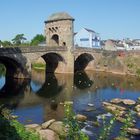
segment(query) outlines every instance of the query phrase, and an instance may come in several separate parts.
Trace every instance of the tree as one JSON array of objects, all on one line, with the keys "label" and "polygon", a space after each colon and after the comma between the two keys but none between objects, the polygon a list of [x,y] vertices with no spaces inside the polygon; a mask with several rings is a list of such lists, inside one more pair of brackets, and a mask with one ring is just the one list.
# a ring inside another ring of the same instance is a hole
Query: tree
[{"label": "tree", "polygon": [[41,34],[37,34],[31,41],[31,45],[37,45],[42,42],[46,40],[46,38]]},{"label": "tree", "polygon": [[26,38],[24,36],[24,34],[18,34],[15,36],[16,37],[12,39],[13,43],[13,44],[18,45],[22,44],[24,40],[26,40]]},{"label": "tree", "polygon": [[6,41],[1,42],[2,46],[7,47],[12,46],[12,43],[11,42],[6,40]]}]

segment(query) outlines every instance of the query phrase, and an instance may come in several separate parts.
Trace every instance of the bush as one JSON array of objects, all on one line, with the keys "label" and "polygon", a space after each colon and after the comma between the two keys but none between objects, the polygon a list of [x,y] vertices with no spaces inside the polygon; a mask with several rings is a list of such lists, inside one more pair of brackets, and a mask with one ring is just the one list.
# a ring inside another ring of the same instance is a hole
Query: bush
[{"label": "bush", "polygon": [[11,113],[8,109],[1,107],[0,108],[0,140],[39,140],[39,136],[37,134],[30,132],[26,131],[24,126],[16,120],[12,119]]}]

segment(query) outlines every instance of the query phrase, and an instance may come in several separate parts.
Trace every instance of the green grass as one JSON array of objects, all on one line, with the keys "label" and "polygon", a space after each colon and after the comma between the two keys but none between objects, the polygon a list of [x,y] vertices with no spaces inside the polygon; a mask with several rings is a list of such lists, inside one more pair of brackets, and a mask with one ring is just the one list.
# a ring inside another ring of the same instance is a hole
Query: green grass
[{"label": "green grass", "polygon": [[41,63],[33,63],[32,66],[33,69],[40,70],[45,70],[46,65]]}]

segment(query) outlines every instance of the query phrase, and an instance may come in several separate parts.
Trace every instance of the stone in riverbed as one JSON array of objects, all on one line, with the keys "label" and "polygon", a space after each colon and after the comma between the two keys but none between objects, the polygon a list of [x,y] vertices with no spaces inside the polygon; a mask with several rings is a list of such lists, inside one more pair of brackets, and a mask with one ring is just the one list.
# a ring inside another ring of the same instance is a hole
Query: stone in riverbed
[{"label": "stone in riverbed", "polygon": [[48,129],[44,129],[46,130],[41,130],[39,131],[40,139],[43,140],[60,140],[59,135],[54,132],[55,131]]},{"label": "stone in riverbed", "polygon": [[122,99],[118,98],[115,98],[113,99],[109,102],[117,104],[122,102]]},{"label": "stone in riverbed", "polygon": [[136,103],[136,101],[129,99],[123,99],[122,102],[126,105],[135,105]]},{"label": "stone in riverbed", "polygon": [[84,111],[89,112],[91,112],[97,110],[92,108],[88,108]]},{"label": "stone in riverbed", "polygon": [[66,101],[65,100],[64,105],[66,104],[69,105],[73,105],[73,101]]},{"label": "stone in riverbed", "polygon": [[113,103],[117,104],[122,102],[123,104],[128,105],[135,105],[136,103],[136,101],[129,99],[125,99],[115,98],[111,100],[111,103]]},{"label": "stone in riverbed", "polygon": [[76,117],[77,120],[83,122],[87,120],[87,117],[83,115],[79,114],[77,114]]},{"label": "stone in riverbed", "polygon": [[117,137],[112,140],[131,140],[129,138],[123,137]]},{"label": "stone in riverbed", "polygon": [[140,117],[140,112],[137,113],[138,117]]},{"label": "stone in riverbed", "polygon": [[138,112],[140,112],[140,104],[136,106],[135,105],[135,110]]},{"label": "stone in riverbed", "polygon": [[17,119],[19,117],[16,115],[12,115],[12,117],[11,115],[12,119]]},{"label": "stone in riverbed", "polygon": [[27,124],[29,125],[25,125],[26,130],[29,131],[36,132],[40,131],[41,127],[39,124]]},{"label": "stone in riverbed", "polygon": [[55,119],[51,119],[53,120],[50,120],[46,122],[45,122],[41,125],[43,129],[45,129],[49,127],[54,121],[55,123]]},{"label": "stone in riverbed", "polygon": [[136,128],[127,128],[127,132],[133,135],[140,135],[140,129]]},{"label": "stone in riverbed", "polygon": [[88,103],[88,106],[93,107],[94,105],[95,104]]},{"label": "stone in riverbed", "polygon": [[55,132],[60,136],[62,137],[66,137],[67,135],[67,127],[66,129],[63,123],[64,122],[59,121],[56,121],[52,123],[49,127],[49,129],[53,130]]},{"label": "stone in riverbed", "polygon": [[107,111],[112,113],[113,114],[117,116],[121,116],[125,114],[126,112],[125,113],[126,108],[122,107],[121,106],[110,103],[106,102],[103,102],[103,105]]},{"label": "stone in riverbed", "polygon": [[116,120],[122,123],[126,122],[125,121],[125,119],[119,116],[115,118],[117,119]]},{"label": "stone in riverbed", "polygon": [[122,111],[126,110],[126,108],[118,105],[112,104],[107,102],[103,102],[103,106],[105,107],[109,106],[114,107],[112,108],[118,110]]}]

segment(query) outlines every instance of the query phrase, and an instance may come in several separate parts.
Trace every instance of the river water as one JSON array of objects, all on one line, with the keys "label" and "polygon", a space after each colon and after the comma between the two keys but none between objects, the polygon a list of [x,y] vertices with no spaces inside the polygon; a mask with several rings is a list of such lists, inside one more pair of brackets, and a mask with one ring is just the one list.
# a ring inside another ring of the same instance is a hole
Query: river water
[{"label": "river water", "polygon": [[[60,104],[66,101],[73,101],[73,108],[76,113],[82,114],[88,116],[88,122],[85,124],[83,124],[83,130],[89,135],[91,140],[95,139],[93,133],[99,130],[90,124],[91,122],[96,120],[99,114],[106,114],[107,112],[103,109],[102,104],[103,101],[108,101],[114,98],[120,98],[137,100],[138,97],[140,97],[140,79],[134,77],[118,75],[115,75],[107,73],[83,72],[80,72],[74,75],[68,74],[45,74],[45,72],[32,71],[32,80],[14,79],[7,79],[3,76],[0,77],[0,104],[4,104],[8,107],[13,110],[13,114],[19,116],[18,120],[24,124],[38,123],[40,124],[46,121],[51,119],[62,120],[64,116],[64,110],[63,105]],[[119,130],[119,122],[117,127],[116,125],[113,133],[113,137],[116,136]],[[136,126],[140,128],[140,119],[138,119]],[[94,104],[94,107],[92,109],[88,104]],[[132,139],[140,139],[140,137],[135,137]]]}]

